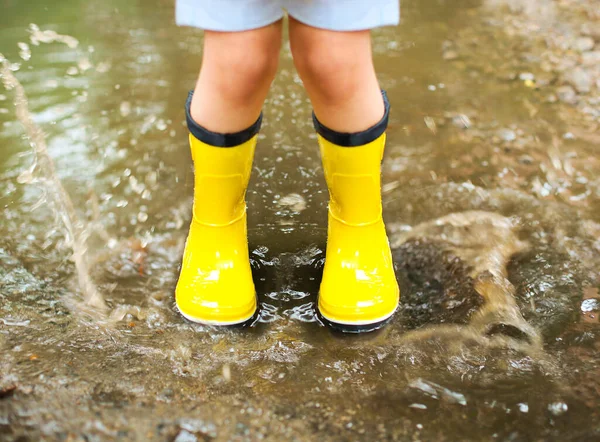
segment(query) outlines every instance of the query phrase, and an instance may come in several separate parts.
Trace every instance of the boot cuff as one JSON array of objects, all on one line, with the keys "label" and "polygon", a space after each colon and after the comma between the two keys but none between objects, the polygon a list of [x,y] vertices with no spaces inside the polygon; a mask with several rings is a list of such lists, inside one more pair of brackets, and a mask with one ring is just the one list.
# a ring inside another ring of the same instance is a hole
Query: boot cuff
[{"label": "boot cuff", "polygon": [[187,124],[189,132],[200,141],[211,146],[228,148],[238,146],[248,141],[258,134],[262,123],[262,112],[256,122],[249,127],[241,131],[234,133],[219,133],[213,132],[201,126],[193,120],[190,109],[193,95],[193,91],[189,91],[185,107]]},{"label": "boot cuff", "polygon": [[313,111],[313,121],[316,132],[326,140],[338,146],[347,147],[355,147],[368,144],[379,138],[386,130],[388,125],[390,109],[390,104],[386,92],[382,90],[382,95],[384,103],[384,114],[381,120],[373,126],[361,132],[351,133],[343,133],[332,130],[320,123]]}]

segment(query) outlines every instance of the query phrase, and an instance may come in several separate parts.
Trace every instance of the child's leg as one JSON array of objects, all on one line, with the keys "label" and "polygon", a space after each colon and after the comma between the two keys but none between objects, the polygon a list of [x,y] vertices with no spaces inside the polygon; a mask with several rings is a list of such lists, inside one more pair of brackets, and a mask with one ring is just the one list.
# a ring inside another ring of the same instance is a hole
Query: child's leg
[{"label": "child's leg", "polygon": [[370,31],[341,32],[315,28],[302,23],[290,17],[289,30],[291,47],[295,64],[311,100],[316,115],[320,122],[331,129],[340,132],[359,132],[371,127],[381,119],[384,113],[384,107],[380,90],[373,65],[371,47]]},{"label": "child's leg", "polygon": [[[257,310],[256,294],[251,272],[247,240],[245,195],[251,172],[258,131],[261,123],[260,112],[277,67],[281,37],[281,20],[276,18],[273,24],[253,30],[232,32],[206,31],[202,69],[192,99],[186,103],[186,116],[190,134],[189,138],[195,172],[195,182],[193,214],[176,291],[176,306],[187,319],[205,324],[226,325],[243,323],[252,318]],[[216,1],[211,4],[202,1],[206,8],[220,8]],[[232,27],[235,23],[223,23],[224,28]]]},{"label": "child's leg", "polygon": [[[398,306],[399,290],[394,273],[393,263],[382,215],[380,172],[389,113],[389,104],[379,88],[372,62],[369,31],[330,31],[309,26],[291,18],[290,23],[290,38],[295,63],[314,107],[315,121],[326,180],[330,194],[326,259],[318,300],[318,311],[325,321],[345,331],[365,331],[377,328],[390,318]],[[312,16],[316,21],[320,17],[316,8]],[[368,2],[357,3],[368,9]],[[338,9],[337,18],[346,12]]]},{"label": "child's leg", "polygon": [[233,133],[247,128],[257,120],[270,86],[276,73],[282,37],[282,20],[258,29],[240,32],[223,32],[205,31],[202,65],[191,105],[191,114],[196,123],[213,132],[224,133]]}]

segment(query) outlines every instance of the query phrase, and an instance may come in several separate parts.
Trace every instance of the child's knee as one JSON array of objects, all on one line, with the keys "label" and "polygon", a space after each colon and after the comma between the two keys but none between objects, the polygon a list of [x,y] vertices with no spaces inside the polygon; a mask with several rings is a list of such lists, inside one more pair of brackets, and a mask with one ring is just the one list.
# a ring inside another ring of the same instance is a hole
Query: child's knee
[{"label": "child's knee", "polygon": [[310,82],[313,89],[317,90],[322,99],[332,102],[345,101],[360,85],[361,73],[364,69],[362,58],[355,53],[346,49],[324,44],[317,44],[299,49],[294,52],[295,63],[300,74],[305,82]]},{"label": "child's knee", "polygon": [[210,71],[214,86],[223,95],[234,101],[242,101],[251,100],[258,91],[268,87],[272,81],[277,71],[279,52],[279,45],[271,42],[265,42],[261,45],[254,42],[248,42],[251,44],[231,46],[217,56],[205,58],[203,68]]}]

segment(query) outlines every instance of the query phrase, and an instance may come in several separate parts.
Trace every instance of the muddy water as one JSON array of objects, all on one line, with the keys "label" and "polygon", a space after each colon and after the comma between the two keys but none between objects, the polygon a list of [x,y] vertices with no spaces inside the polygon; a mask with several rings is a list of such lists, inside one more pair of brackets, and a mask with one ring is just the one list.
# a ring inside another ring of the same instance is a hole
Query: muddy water
[{"label": "muddy water", "polygon": [[[0,19],[0,51],[26,95],[30,126],[16,110],[16,88],[0,89],[0,203],[0,432],[2,440],[403,440],[593,440],[600,437],[600,200],[597,85],[566,102],[562,68],[540,69],[540,61],[551,57],[548,41],[582,41],[600,17],[583,1],[567,15],[553,2],[406,1],[403,6],[404,25],[374,34],[376,64],[394,107],[383,177],[385,211],[402,291],[402,307],[390,326],[366,336],[340,336],[319,325],[313,314],[323,261],[327,196],[310,119],[310,105],[292,66],[289,50],[284,47],[280,72],[265,107],[265,122],[248,195],[250,240],[255,280],[263,309],[258,323],[245,330],[217,330],[187,323],[175,312],[173,292],[190,213],[193,179],[181,105],[196,76],[201,51],[202,33],[172,25],[172,2],[156,1],[151,5],[71,0],[57,3],[6,1]],[[38,126],[55,175],[40,163],[40,144],[31,126]],[[561,48],[557,58],[577,61],[591,58]],[[90,308],[90,290],[103,298],[107,309]],[[73,212],[65,216],[65,197],[72,202]]]}]

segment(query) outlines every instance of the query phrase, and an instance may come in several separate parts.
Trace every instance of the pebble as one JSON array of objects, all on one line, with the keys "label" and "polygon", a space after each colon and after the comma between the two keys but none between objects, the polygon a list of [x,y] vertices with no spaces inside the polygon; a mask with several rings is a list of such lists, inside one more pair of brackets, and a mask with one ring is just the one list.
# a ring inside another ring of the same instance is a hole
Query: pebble
[{"label": "pebble", "polygon": [[577,95],[575,91],[572,86],[565,85],[565,86],[558,87],[556,91],[559,101],[569,104],[573,104],[577,103],[578,99]]},{"label": "pebble", "polygon": [[534,81],[535,79],[535,77],[533,73],[528,72],[524,72],[519,74],[519,79],[522,81]]},{"label": "pebble", "polygon": [[590,37],[581,37],[577,39],[576,39],[572,47],[580,52],[584,52],[589,51],[594,48],[595,43],[593,39]]},{"label": "pebble", "polygon": [[58,435],[56,434],[62,431],[62,427],[60,425],[57,421],[50,421],[45,423],[40,426],[40,430],[43,435],[49,437]]},{"label": "pebble", "polygon": [[472,126],[472,123],[468,116],[464,114],[459,114],[453,117],[452,118],[452,123],[453,125],[462,129],[467,129]]},{"label": "pebble", "polygon": [[177,435],[174,440],[174,442],[197,442],[198,438],[193,434],[185,430],[181,430]]},{"label": "pebble", "polygon": [[445,40],[442,44],[442,58],[447,61],[454,60],[458,58],[459,58],[459,56],[458,52],[454,49],[454,45],[452,41],[449,40]]},{"label": "pebble", "polygon": [[193,434],[197,436],[202,435],[204,439],[209,438],[216,438],[217,436],[216,426],[211,422],[206,422],[200,419],[193,419],[185,418],[180,420],[180,427],[182,431],[186,431]]},{"label": "pebble", "polygon": [[584,23],[581,27],[581,32],[582,34],[598,40],[600,40],[600,26],[595,25],[591,23]]},{"label": "pebble", "polygon": [[508,142],[513,141],[516,139],[516,133],[512,130],[511,129],[503,128],[498,131],[498,136],[503,140]]},{"label": "pebble", "polygon": [[579,67],[576,67],[568,72],[565,76],[565,81],[570,84],[580,93],[589,93],[591,89],[592,84],[592,80],[589,73],[585,70]]},{"label": "pebble", "polygon": [[591,299],[585,299],[581,304],[581,311],[584,312],[588,313],[586,312],[600,311],[600,302],[599,300],[594,298],[589,298]]},{"label": "pebble", "polygon": [[560,402],[555,402],[548,405],[548,409],[553,415],[558,416],[562,415],[568,411],[568,407],[566,403]]},{"label": "pebble", "polygon": [[600,51],[590,51],[582,54],[582,64],[588,66],[596,66],[600,65]]},{"label": "pebble", "polygon": [[457,59],[459,57],[457,52],[453,50],[446,50],[448,51],[444,51],[442,56],[444,60],[449,61]]},{"label": "pebble", "polygon": [[533,157],[529,156],[531,155],[523,154],[525,155],[520,156],[518,160],[521,164],[529,165],[533,163],[534,161]]}]

